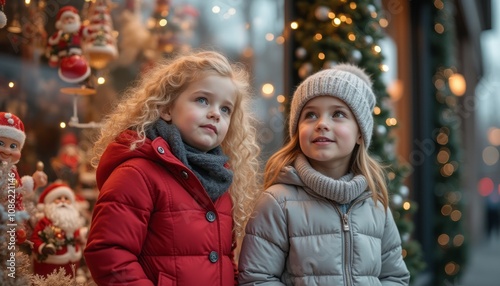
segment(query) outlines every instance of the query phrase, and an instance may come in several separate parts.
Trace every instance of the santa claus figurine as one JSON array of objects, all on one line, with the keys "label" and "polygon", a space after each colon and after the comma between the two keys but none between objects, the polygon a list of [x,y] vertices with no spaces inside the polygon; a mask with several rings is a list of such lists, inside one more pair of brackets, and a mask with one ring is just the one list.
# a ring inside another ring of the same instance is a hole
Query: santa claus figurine
[{"label": "santa claus figurine", "polygon": [[91,71],[89,64],[82,54],[82,47],[84,39],[88,36],[89,32],[87,28],[81,22],[78,10],[72,6],[64,6],[58,11],[55,24],[57,31],[48,40],[48,49],[49,65],[53,67],[59,67],[59,76],[63,81],[71,83],[78,83],[84,81],[90,75]]},{"label": "santa claus figurine", "polygon": [[[16,242],[21,245],[26,239],[26,228],[24,224],[30,217],[25,208],[22,197],[33,193],[34,189],[47,185],[47,176],[43,171],[43,166],[37,166],[37,169],[32,176],[23,176],[22,179],[17,171],[16,165],[21,157],[21,151],[25,142],[26,136],[23,122],[14,114],[6,112],[0,112],[0,156],[2,176],[1,182],[3,187],[7,186],[8,190],[2,190],[14,196],[15,214],[14,221],[9,222],[17,224],[16,235]],[[9,204],[11,203],[12,196],[8,196]]]},{"label": "santa claus figurine", "polygon": [[75,195],[72,189],[65,184],[59,183],[53,183],[44,190],[39,199],[39,205],[43,206],[44,216],[37,222],[31,238],[34,247],[33,251],[34,255],[33,266],[34,273],[46,277],[53,272],[58,270],[63,267],[67,275],[73,277],[79,267],[80,260],[82,256],[82,248],[85,243],[85,239],[87,228],[82,226],[83,220],[75,204]]}]

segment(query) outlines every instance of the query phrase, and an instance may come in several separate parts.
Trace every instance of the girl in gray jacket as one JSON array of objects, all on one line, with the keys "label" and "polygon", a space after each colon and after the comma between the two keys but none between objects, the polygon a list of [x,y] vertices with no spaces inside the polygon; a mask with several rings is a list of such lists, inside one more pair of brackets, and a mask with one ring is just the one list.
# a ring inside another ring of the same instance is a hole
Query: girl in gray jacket
[{"label": "girl in gray jacket", "polygon": [[315,73],[298,86],[291,103],[290,120],[290,141],[270,158],[266,166],[264,184],[265,190],[258,201],[253,215],[248,222],[239,260],[239,285],[408,285],[410,276],[402,257],[401,239],[388,205],[388,193],[383,169],[368,153],[373,127],[372,112],[376,102],[369,76],[364,71],[353,65],[340,64],[332,68]]}]

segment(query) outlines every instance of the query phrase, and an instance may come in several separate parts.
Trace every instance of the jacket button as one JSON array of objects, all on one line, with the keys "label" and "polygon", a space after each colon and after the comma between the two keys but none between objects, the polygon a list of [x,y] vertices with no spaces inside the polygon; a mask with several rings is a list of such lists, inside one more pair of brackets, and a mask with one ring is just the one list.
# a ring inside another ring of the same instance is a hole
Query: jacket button
[{"label": "jacket button", "polygon": [[164,148],[160,146],[160,147],[157,148],[157,150],[160,154],[164,154],[165,152]]},{"label": "jacket button", "polygon": [[186,171],[182,171],[181,174],[182,178],[187,179],[189,176],[187,172]]},{"label": "jacket button", "polygon": [[215,251],[211,251],[209,255],[209,258],[210,262],[214,263],[217,262],[219,257],[217,252]]},{"label": "jacket button", "polygon": [[208,222],[214,222],[216,218],[216,216],[214,212],[212,211],[208,211],[206,214],[206,218]]}]

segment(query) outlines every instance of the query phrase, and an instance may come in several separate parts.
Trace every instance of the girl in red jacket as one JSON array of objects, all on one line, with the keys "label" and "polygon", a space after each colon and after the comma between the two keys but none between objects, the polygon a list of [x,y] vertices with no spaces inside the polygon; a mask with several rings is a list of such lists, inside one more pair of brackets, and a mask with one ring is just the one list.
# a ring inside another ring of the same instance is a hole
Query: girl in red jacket
[{"label": "girl in red jacket", "polygon": [[98,163],[96,176],[100,192],[94,211],[84,256],[93,278],[98,285],[234,285],[237,272],[234,259],[237,238],[242,235],[244,225],[252,209],[251,205],[257,195],[258,161],[259,148],[256,142],[256,133],[249,110],[250,90],[247,72],[240,65],[232,64],[220,53],[205,51],[175,58],[159,64],[144,75],[137,84],[129,89],[114,111],[107,117],[95,147]]}]

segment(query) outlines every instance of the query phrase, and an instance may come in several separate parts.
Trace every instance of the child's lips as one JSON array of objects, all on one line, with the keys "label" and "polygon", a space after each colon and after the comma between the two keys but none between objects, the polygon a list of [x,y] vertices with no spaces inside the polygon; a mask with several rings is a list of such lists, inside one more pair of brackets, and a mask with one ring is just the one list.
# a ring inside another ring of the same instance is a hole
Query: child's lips
[{"label": "child's lips", "polygon": [[334,142],[334,141],[326,137],[318,137],[312,140],[314,141],[311,142],[316,143],[325,143]]},{"label": "child's lips", "polygon": [[206,125],[201,126],[204,128],[206,128],[212,130],[216,135],[217,133],[217,129],[214,125],[208,124]]}]

